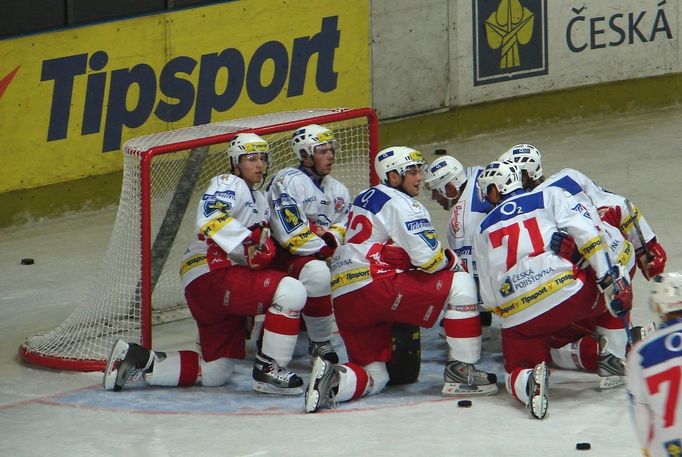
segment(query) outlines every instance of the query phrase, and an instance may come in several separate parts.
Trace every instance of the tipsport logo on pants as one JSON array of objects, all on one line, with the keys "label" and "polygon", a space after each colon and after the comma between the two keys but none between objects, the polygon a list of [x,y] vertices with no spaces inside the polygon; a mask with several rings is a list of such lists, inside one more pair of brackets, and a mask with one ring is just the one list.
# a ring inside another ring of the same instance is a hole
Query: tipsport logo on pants
[{"label": "tipsport logo on pants", "polygon": [[476,86],[546,74],[548,73],[547,22],[547,7],[546,0],[509,0],[487,1],[473,0],[473,38],[474,48],[473,52],[474,84]]},{"label": "tipsport logo on pants", "polygon": [[[209,123],[214,112],[225,112],[234,106],[244,94],[256,105],[271,103],[285,89],[287,98],[303,95],[309,61],[316,63],[315,85],[320,92],[330,92],[336,89],[338,75],[334,70],[334,57],[340,41],[337,16],[323,18],[320,31],[314,35],[294,38],[290,53],[284,43],[272,40],[259,45],[248,62],[238,48],[226,48],[221,51],[201,55],[198,60],[190,56],[178,56],[168,60],[158,73],[148,63],[139,63],[128,68],[107,68],[110,56],[102,50],[50,59],[42,62],[41,81],[53,83],[52,97],[47,141],[65,140],[68,132],[70,119],[82,120],[81,135],[100,133],[104,118],[102,152],[120,150],[123,127],[139,128],[153,116],[164,122],[177,122],[184,118],[194,109],[193,125]],[[86,78],[85,100],[82,113],[74,110],[74,86],[78,78]],[[264,66],[270,68],[275,64],[271,80],[264,83],[261,78]],[[222,88],[215,88],[220,73],[227,71],[227,85]],[[188,78],[198,74],[198,79],[195,83]],[[108,81],[108,93],[104,92]]]}]

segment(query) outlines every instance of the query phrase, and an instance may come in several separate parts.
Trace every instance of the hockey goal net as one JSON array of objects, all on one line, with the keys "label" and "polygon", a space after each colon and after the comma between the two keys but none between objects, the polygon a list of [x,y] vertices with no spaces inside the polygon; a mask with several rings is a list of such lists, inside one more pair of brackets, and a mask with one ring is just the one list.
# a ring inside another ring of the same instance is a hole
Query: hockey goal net
[{"label": "hockey goal net", "polygon": [[311,123],[325,125],[334,131],[339,144],[333,175],[345,183],[353,196],[374,181],[372,163],[378,148],[377,117],[372,109],[305,110],[263,115],[153,134],[130,140],[124,146],[123,184],[115,223],[106,253],[92,286],[84,299],[61,325],[51,331],[29,337],[18,349],[24,360],[51,368],[81,371],[100,371],[104,369],[110,349],[116,339],[138,342],[148,347],[152,346],[152,326],[189,317],[179,278],[179,268],[183,253],[193,238],[196,206],[211,177],[228,172],[227,143],[239,132],[254,132],[268,140],[271,147],[271,161],[269,176],[284,167],[298,164],[289,142],[293,130]]}]

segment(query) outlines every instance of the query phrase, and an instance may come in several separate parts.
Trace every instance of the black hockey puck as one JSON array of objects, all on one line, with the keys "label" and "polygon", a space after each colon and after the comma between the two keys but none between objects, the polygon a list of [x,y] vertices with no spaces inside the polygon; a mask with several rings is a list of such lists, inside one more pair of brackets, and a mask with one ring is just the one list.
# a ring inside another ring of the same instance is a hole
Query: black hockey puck
[{"label": "black hockey puck", "polygon": [[34,264],[34,259],[32,258],[25,258],[21,259],[21,264],[24,265],[30,265]]},{"label": "black hockey puck", "polygon": [[459,402],[458,400],[457,406],[463,408],[468,408],[472,406],[472,402],[469,400],[460,400]]},{"label": "black hockey puck", "polygon": [[447,150],[445,149],[435,149],[434,153],[437,155],[445,155],[447,154]]},{"label": "black hockey puck", "polygon": [[576,449],[579,450],[590,450],[591,448],[591,447],[590,443],[584,442],[580,442],[576,444]]}]

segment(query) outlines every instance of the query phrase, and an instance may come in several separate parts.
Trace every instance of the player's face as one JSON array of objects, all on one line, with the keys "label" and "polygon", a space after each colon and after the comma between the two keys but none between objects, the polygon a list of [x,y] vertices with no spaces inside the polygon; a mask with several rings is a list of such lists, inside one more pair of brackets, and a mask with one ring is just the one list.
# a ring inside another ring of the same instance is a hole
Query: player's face
[{"label": "player's face", "polygon": [[268,154],[264,153],[252,153],[239,156],[239,165],[240,175],[247,183],[251,187],[260,183],[266,170],[268,162]]},{"label": "player's face", "polygon": [[502,196],[496,186],[491,184],[490,186],[489,184],[487,191],[485,195],[485,199],[494,206],[495,206],[501,202],[501,198]]},{"label": "player's face", "polygon": [[404,191],[409,195],[415,198],[419,193],[423,177],[422,171],[420,166],[413,166],[408,169],[403,177],[401,186]]},{"label": "player's face", "polygon": [[314,167],[320,176],[325,176],[331,173],[335,157],[335,152],[332,143],[325,143],[327,144],[322,144],[315,147],[313,155]]},{"label": "player's face", "polygon": [[436,202],[445,210],[449,210],[456,202],[456,200],[451,200],[447,198],[439,191],[435,189],[431,191],[431,199]]}]

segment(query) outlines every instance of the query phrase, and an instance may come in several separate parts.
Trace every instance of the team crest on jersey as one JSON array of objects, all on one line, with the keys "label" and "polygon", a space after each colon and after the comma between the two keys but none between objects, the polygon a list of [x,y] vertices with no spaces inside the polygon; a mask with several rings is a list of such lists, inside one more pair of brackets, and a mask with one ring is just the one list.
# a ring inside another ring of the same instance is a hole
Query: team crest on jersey
[{"label": "team crest on jersey", "polygon": [[287,233],[291,233],[303,225],[303,220],[300,215],[298,209],[297,205],[283,205],[277,209],[277,214],[286,232]]},{"label": "team crest on jersey", "polygon": [[500,288],[500,292],[502,296],[503,297],[507,297],[514,293],[515,289],[510,278],[506,277]]},{"label": "team crest on jersey", "polygon": [[680,439],[675,439],[673,440],[667,441],[663,443],[663,448],[664,446],[665,451],[669,457],[679,457],[682,453],[682,443]]},{"label": "team crest on jersey", "polygon": [[438,243],[438,239],[435,230],[428,230],[417,233],[418,236],[424,240],[429,247],[433,250],[437,249]]},{"label": "team crest on jersey", "polygon": [[579,203],[574,207],[571,209],[576,212],[589,219],[592,219],[586,207]]},{"label": "team crest on jersey", "polygon": [[223,191],[212,195],[206,194],[202,197],[203,205],[203,214],[207,217],[217,212],[228,213],[228,211],[232,209],[235,197],[235,193],[232,191]]},{"label": "team crest on jersey", "polygon": [[341,197],[336,197],[334,201],[334,211],[337,213],[341,213],[345,210],[346,204],[345,200]]}]

